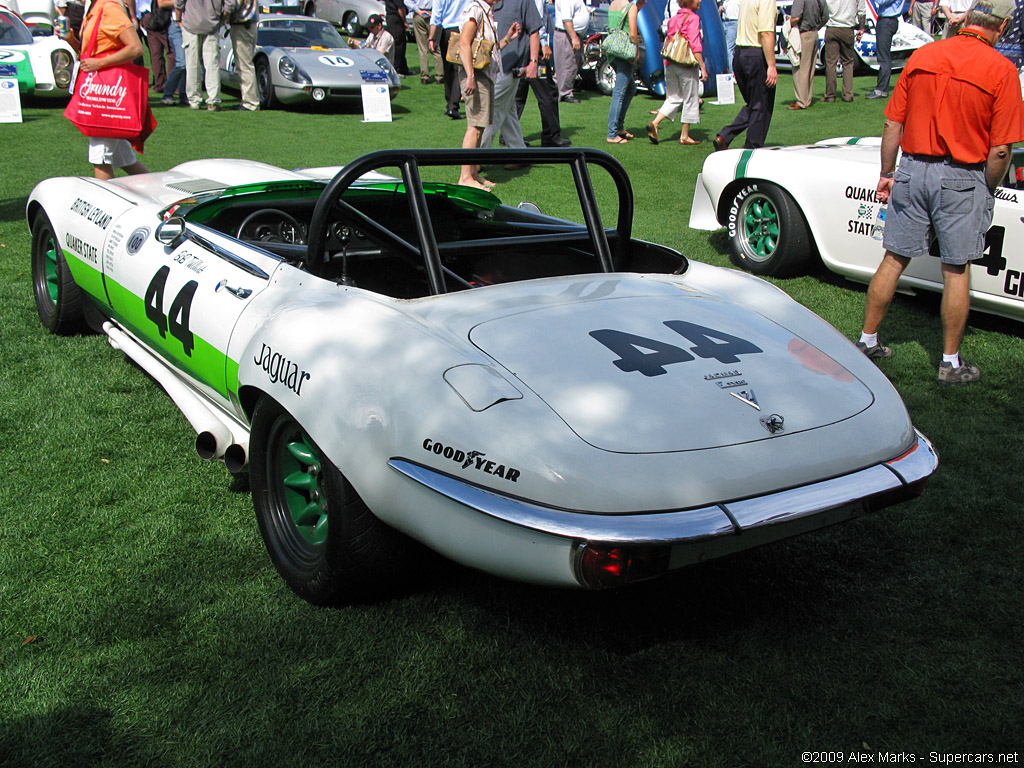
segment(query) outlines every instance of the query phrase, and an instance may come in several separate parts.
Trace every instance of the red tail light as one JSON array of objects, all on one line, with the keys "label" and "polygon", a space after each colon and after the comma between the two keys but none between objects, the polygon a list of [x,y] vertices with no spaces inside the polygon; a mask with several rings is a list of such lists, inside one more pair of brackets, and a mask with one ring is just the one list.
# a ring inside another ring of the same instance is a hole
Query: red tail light
[{"label": "red tail light", "polygon": [[668,569],[669,559],[669,547],[623,547],[591,543],[584,543],[577,546],[577,576],[583,585],[592,589],[605,589],[619,586],[641,580],[653,578],[663,573]]}]

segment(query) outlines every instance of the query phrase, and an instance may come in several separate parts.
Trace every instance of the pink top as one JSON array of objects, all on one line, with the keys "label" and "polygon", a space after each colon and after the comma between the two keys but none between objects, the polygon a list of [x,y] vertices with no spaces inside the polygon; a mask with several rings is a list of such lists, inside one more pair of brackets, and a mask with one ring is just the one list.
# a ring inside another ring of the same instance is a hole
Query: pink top
[{"label": "pink top", "polygon": [[702,47],[698,15],[688,8],[681,8],[678,12],[669,19],[667,26],[667,40],[672,38],[681,30],[693,52],[702,52]]}]

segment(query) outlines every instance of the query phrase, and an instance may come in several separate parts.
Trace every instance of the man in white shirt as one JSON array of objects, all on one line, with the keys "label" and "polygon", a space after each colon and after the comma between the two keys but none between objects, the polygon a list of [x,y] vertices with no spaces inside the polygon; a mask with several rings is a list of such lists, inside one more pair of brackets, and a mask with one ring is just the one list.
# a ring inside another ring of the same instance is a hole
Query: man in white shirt
[{"label": "man in white shirt", "polygon": [[866,13],[865,0],[828,0],[830,14],[826,29],[824,45],[825,71],[825,87],[823,102],[830,103],[835,101],[837,82],[837,63],[842,62],[843,75],[841,97],[844,102],[853,102],[853,73],[855,62],[855,42],[863,36]]},{"label": "man in white shirt", "polygon": [[373,49],[384,55],[393,66],[394,64],[394,38],[384,27],[382,16],[372,13],[367,20],[367,28],[369,33],[365,41],[362,43],[349,37],[348,43],[350,47],[357,48]]},{"label": "man in white shirt", "polygon": [[939,12],[947,19],[944,32],[944,38],[955,36],[963,24],[971,4],[971,0],[942,0],[939,4]]},{"label": "man in white shirt", "polygon": [[554,77],[560,101],[570,103],[580,102],[573,94],[573,85],[581,63],[583,39],[590,21],[590,10],[583,0],[555,0],[555,15],[556,23],[553,42],[553,51],[555,67]]}]

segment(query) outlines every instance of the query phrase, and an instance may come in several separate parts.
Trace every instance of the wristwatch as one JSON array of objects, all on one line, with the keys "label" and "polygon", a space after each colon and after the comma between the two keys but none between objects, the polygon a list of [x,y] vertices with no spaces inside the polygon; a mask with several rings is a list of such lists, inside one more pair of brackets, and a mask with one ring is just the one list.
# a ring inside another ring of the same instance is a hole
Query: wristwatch
[{"label": "wristwatch", "polygon": [[894,172],[890,172],[886,173],[882,172],[884,173],[880,173],[880,178],[894,178]]}]

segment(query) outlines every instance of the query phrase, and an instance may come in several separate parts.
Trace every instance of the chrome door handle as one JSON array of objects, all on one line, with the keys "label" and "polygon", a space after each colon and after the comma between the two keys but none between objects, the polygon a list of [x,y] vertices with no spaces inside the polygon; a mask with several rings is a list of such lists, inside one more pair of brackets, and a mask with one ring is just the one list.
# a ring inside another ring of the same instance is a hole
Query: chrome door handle
[{"label": "chrome door handle", "polygon": [[252,289],[234,287],[228,284],[226,280],[221,280],[214,289],[218,292],[222,289],[227,291],[237,298],[243,300],[249,297],[252,293]]}]

